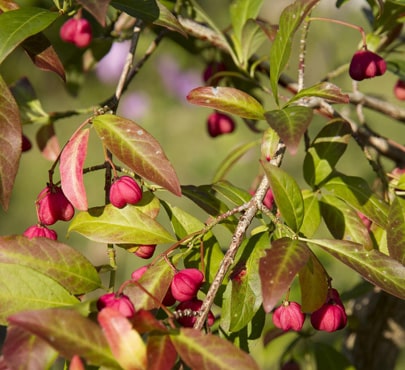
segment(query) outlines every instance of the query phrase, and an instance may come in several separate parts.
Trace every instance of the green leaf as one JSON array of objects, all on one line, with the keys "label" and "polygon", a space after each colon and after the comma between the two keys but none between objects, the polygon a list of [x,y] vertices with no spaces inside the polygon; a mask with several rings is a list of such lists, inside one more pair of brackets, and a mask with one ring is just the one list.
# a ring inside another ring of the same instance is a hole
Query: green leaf
[{"label": "green leaf", "polygon": [[54,280],[73,294],[77,295],[90,292],[101,287],[101,282],[98,273],[90,262],[80,253],[73,248],[65,244],[46,238],[35,238],[31,239],[21,236],[5,236],[0,238],[0,262],[30,268]]},{"label": "green leaf", "polygon": [[[1,141],[0,150],[0,202],[4,210],[8,209],[9,203],[18,169],[22,148],[22,134],[20,117],[18,107],[15,100],[7,86],[1,75],[0,76],[0,125],[1,129],[0,136]],[[2,26],[0,20],[0,30]],[[4,12],[0,17],[5,14]]]},{"label": "green leaf", "polygon": [[338,173],[324,184],[323,188],[343,200],[354,208],[379,225],[384,228],[386,227],[389,208],[388,204],[371,190],[366,181],[358,177],[348,176]]},{"label": "green leaf", "polygon": [[361,244],[340,240],[316,239],[306,240],[309,244],[314,244],[319,246],[348,266],[359,273],[364,279],[379,287],[386,292],[402,299],[405,299],[405,267],[399,262],[375,249],[371,250],[364,249]]},{"label": "green leaf", "polygon": [[90,319],[83,316],[73,309],[52,308],[44,310],[35,310],[23,312],[14,315],[9,318],[9,322],[14,325],[22,328],[31,333],[36,335],[48,343],[58,351],[61,355],[67,359],[71,359],[75,354],[86,360],[89,365],[100,366],[115,369],[121,369],[112,354],[105,337],[100,327]]},{"label": "green leaf", "polygon": [[266,251],[266,256],[260,259],[259,268],[264,311],[270,313],[290,287],[292,282],[296,275],[302,268],[306,264],[311,253],[305,242],[288,238],[283,238],[275,240],[271,244],[271,248]]},{"label": "green leaf", "polygon": [[298,232],[303,222],[304,214],[304,204],[302,194],[300,189],[294,178],[293,178],[283,170],[267,162],[262,162],[267,177],[268,177],[270,185],[272,191],[278,208],[287,225],[296,232]]},{"label": "green leaf", "polygon": [[160,244],[169,243],[174,241],[173,237],[156,221],[151,217],[142,211],[142,207],[139,204],[135,205],[128,205],[121,210],[109,204],[105,206],[91,208],[86,212],[82,212],[76,215],[69,226],[69,232],[74,231],[79,233],[91,240],[103,243],[126,244]]},{"label": "green leaf", "polygon": [[173,344],[181,358],[190,368],[197,370],[207,369],[214,370],[233,370],[237,369],[252,370],[259,370],[258,366],[251,356],[234,345],[227,340],[211,334],[204,334],[203,332],[189,328],[182,328],[178,334],[171,334],[170,337]]},{"label": "green leaf", "polygon": [[157,5],[155,0],[138,0],[135,2],[131,0],[110,0],[110,5],[115,8],[124,12],[125,12],[133,17],[142,19],[145,22],[150,23],[158,19],[159,15],[159,8]]},{"label": "green leaf", "polygon": [[281,14],[279,22],[279,29],[270,51],[270,80],[273,93],[276,103],[279,104],[278,91],[278,80],[285,66],[287,65],[291,52],[293,36],[308,13],[320,0],[296,0],[294,3],[286,7]]},{"label": "green leaf", "polygon": [[318,198],[318,195],[308,190],[303,190],[302,192],[304,203],[304,215],[303,222],[300,229],[301,233],[308,237],[312,237],[318,229],[321,222],[321,216]]},{"label": "green leaf", "polygon": [[344,153],[346,149],[352,133],[350,126],[347,122],[339,119],[330,121],[326,126],[324,126],[312,143],[304,159],[304,177],[307,183],[313,187],[320,185],[324,181],[332,174],[338,161]]},{"label": "green leaf", "polygon": [[387,235],[388,248],[390,256],[405,265],[405,227],[404,229],[405,221],[405,200],[399,197],[395,197],[392,203],[390,211],[388,216]]},{"label": "green leaf", "polygon": [[51,12],[45,9],[30,7],[26,7],[9,11],[0,14],[0,63],[18,46],[26,39],[31,36],[38,33],[47,28],[50,24],[54,22],[59,15],[57,12]]},{"label": "green leaf", "polygon": [[349,95],[342,93],[341,89],[337,86],[329,82],[322,82],[313,86],[301,90],[293,97],[288,101],[287,106],[305,97],[318,97],[327,101],[335,103],[343,103],[345,104],[349,103]]},{"label": "green leaf", "polygon": [[311,345],[311,350],[313,351],[316,362],[316,369],[341,370],[355,370],[355,368],[344,355],[342,352],[336,349],[330,345],[325,343],[315,342]]},{"label": "green leaf", "polygon": [[242,91],[232,87],[215,87],[207,86],[205,87],[198,87],[192,90],[187,96],[187,100],[192,104],[208,107],[244,118],[256,120],[260,120],[264,119],[264,108],[257,100],[250,95]]},{"label": "green leaf", "polygon": [[56,281],[45,275],[28,267],[15,264],[4,263],[0,262],[0,283],[2,287],[0,294],[0,324],[5,326],[7,317],[17,312],[30,309],[42,309],[50,307],[63,306],[77,304],[78,300]]},{"label": "green leaf", "polygon": [[273,158],[277,151],[280,142],[280,138],[276,131],[270,127],[264,131],[262,138],[261,145],[261,160],[264,161],[269,161]]},{"label": "green leaf", "polygon": [[300,141],[312,120],[313,112],[310,108],[302,106],[289,106],[279,110],[269,111],[265,113],[265,117],[268,123],[277,133],[292,154],[296,154]]},{"label": "green leaf", "polygon": [[179,181],[173,168],[157,140],[140,126],[130,120],[114,115],[106,114],[95,117],[92,122],[94,128],[101,140],[106,146],[120,161],[133,170],[136,174],[165,188],[176,195],[181,196],[181,191]]},{"label": "green leaf", "polygon": [[259,23],[253,19],[249,19],[244,26],[243,29],[241,42],[240,61],[243,67],[247,66],[248,61],[250,58],[259,48],[267,38],[265,33]]},{"label": "green leaf", "polygon": [[219,194],[237,206],[241,206],[251,200],[251,196],[248,192],[233,185],[227,181],[220,181],[213,184],[213,189]]},{"label": "green leaf", "polygon": [[164,6],[161,2],[158,1],[157,4],[159,8],[159,18],[153,22],[155,24],[166,28],[172,31],[178,32],[179,33],[185,37],[187,37],[187,33],[186,32],[180,23],[174,15],[170,12],[168,8]]}]

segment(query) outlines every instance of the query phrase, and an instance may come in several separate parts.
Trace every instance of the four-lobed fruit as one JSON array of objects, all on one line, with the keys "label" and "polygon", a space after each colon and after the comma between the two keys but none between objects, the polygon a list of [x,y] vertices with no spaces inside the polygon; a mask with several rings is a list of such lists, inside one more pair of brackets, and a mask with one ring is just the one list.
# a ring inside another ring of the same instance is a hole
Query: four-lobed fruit
[{"label": "four-lobed fruit", "polygon": [[299,331],[302,329],[305,319],[305,314],[301,310],[301,305],[296,302],[288,301],[284,301],[281,306],[277,307],[274,311],[272,319],[275,326],[285,331],[293,330],[295,331]]},{"label": "four-lobed fruit", "polygon": [[394,94],[397,99],[402,101],[405,100],[405,80],[398,79],[395,85],[394,86]]},{"label": "four-lobed fruit", "polygon": [[109,195],[111,204],[118,208],[122,208],[129,204],[133,205],[138,203],[142,198],[142,190],[136,181],[132,177],[128,176],[122,176],[115,179],[111,186]]},{"label": "four-lobed fruit", "polygon": [[[200,300],[195,298],[190,300],[179,303],[176,307],[177,316],[177,320],[181,326],[186,327],[193,327],[197,319],[198,313],[201,307],[203,302]],[[215,318],[212,312],[210,310],[207,317],[207,325],[211,326],[215,323]]]},{"label": "four-lobed fruit", "polygon": [[220,135],[232,133],[235,128],[235,123],[233,119],[229,115],[219,112],[215,111],[208,116],[207,123],[207,128],[208,132],[211,137],[216,137]]},{"label": "four-lobed fruit", "polygon": [[23,235],[29,238],[30,239],[38,237],[44,237],[53,240],[57,240],[57,235],[56,231],[47,228],[47,227],[40,225],[33,225],[29,227],[24,231]]},{"label": "four-lobed fruit", "polygon": [[387,68],[385,60],[379,55],[368,50],[360,50],[355,52],[350,63],[349,72],[352,79],[358,81],[383,75]]},{"label": "four-lobed fruit", "polygon": [[181,302],[187,301],[193,299],[196,295],[198,291],[201,286],[204,279],[204,274],[200,270],[193,268],[186,268],[176,273],[173,278],[170,286],[173,297],[177,300]]},{"label": "four-lobed fruit", "polygon": [[128,318],[132,317],[135,313],[135,309],[133,305],[128,296],[121,294],[118,295],[114,293],[108,293],[99,297],[97,301],[97,307],[100,312],[104,307],[109,307],[119,312],[124,316]]},{"label": "four-lobed fruit", "polygon": [[51,225],[57,222],[58,220],[63,221],[67,221],[71,220],[73,216],[75,211],[73,206],[64,194],[61,187],[51,184],[46,187],[42,190],[38,196],[36,203],[37,207],[37,213],[39,222],[43,225]]},{"label": "four-lobed fruit", "polygon": [[90,24],[88,20],[84,18],[70,18],[64,23],[60,29],[60,36],[63,41],[73,44],[80,48],[84,48],[88,46],[91,42],[92,38],[92,29]]}]

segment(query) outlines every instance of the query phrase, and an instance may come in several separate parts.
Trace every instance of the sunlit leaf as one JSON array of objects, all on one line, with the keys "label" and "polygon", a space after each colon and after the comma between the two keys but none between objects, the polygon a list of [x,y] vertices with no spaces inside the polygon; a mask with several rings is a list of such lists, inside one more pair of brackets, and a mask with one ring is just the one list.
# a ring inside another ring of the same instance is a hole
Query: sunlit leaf
[{"label": "sunlit leaf", "polygon": [[90,129],[86,128],[73,135],[63,149],[60,159],[60,174],[62,190],[65,195],[75,208],[82,211],[87,210],[88,206],[86,191],[83,179],[83,171],[84,163],[87,153],[88,142]]},{"label": "sunlit leaf", "polygon": [[155,0],[144,0],[135,2],[131,0],[113,0],[109,2],[111,6],[119,10],[121,10],[136,18],[142,19],[145,22],[149,23],[155,21],[159,16],[159,9],[157,5]]},{"label": "sunlit leaf", "polygon": [[9,11],[0,14],[0,65],[8,55],[27,38],[40,32],[47,28],[50,24],[54,22],[59,15],[57,12],[51,12],[45,9],[30,7],[26,7]]},{"label": "sunlit leaf", "polygon": [[310,256],[310,251],[305,242],[288,238],[283,238],[275,240],[271,244],[271,248],[266,251],[266,256],[260,259],[259,270],[261,282],[261,287],[263,299],[263,307],[266,312],[271,312],[287,291],[296,275],[307,262]]},{"label": "sunlit leaf", "polygon": [[177,353],[168,335],[149,335],[147,342],[148,369],[149,370],[160,370],[165,368],[170,369],[174,368],[177,357]]},{"label": "sunlit leaf", "polygon": [[302,224],[304,215],[304,204],[301,191],[295,180],[283,170],[267,162],[262,162],[267,177],[268,177],[271,189],[273,193],[275,201],[282,215],[286,222],[294,231],[298,232]]},{"label": "sunlit leaf", "polygon": [[91,240],[103,243],[126,244],[162,244],[172,242],[174,239],[159,223],[142,211],[142,207],[138,205],[128,205],[120,210],[108,203],[108,205],[99,207],[91,208],[86,212],[78,213],[71,222],[69,228],[69,232],[74,231],[79,233]]},{"label": "sunlit leaf", "polygon": [[46,238],[35,238],[31,239],[21,236],[4,236],[0,238],[0,262],[12,265],[25,266],[51,278],[73,294],[83,294],[95,290],[101,286],[101,282],[98,274],[93,266],[83,255],[73,248],[65,244]]},{"label": "sunlit leaf", "polygon": [[100,311],[97,318],[103,330],[105,336],[115,358],[123,369],[134,370],[139,370],[146,369],[147,364],[146,351],[146,346],[141,337],[132,327],[131,322],[118,311],[112,308],[106,307]]},{"label": "sunlit leaf", "polygon": [[276,153],[278,146],[279,146],[280,138],[276,131],[270,127],[269,128],[265,130],[262,137],[261,148],[261,160],[264,161],[269,161],[273,158]]},{"label": "sunlit leaf", "polygon": [[233,185],[227,181],[220,181],[213,184],[213,189],[219,194],[234,204],[234,205],[238,206],[242,205],[247,202],[251,199],[251,195],[245,190],[237,187]]},{"label": "sunlit leaf", "polygon": [[140,176],[157,184],[163,187],[177,195],[181,195],[181,191],[179,181],[173,167],[164,153],[162,148],[156,139],[141,127],[132,121],[115,115],[106,114],[95,117],[92,122],[94,128],[102,141],[111,152],[122,162]]},{"label": "sunlit leaf", "polygon": [[307,190],[303,190],[302,194],[304,202],[304,215],[303,222],[301,226],[300,231],[302,233],[307,237],[312,237],[318,229],[321,222],[321,216],[318,198],[317,194],[311,191]]},{"label": "sunlit leaf", "polygon": [[[0,136],[0,202],[4,210],[7,210],[18,169],[22,148],[22,134],[20,118],[18,107],[11,93],[0,74],[0,125],[1,129]],[[8,13],[4,13],[0,16],[0,20],[2,15]],[[1,28],[1,19],[0,21],[0,30]],[[0,32],[0,40],[1,38],[1,30]],[[1,40],[0,42],[0,49],[1,47]]]},{"label": "sunlit leaf", "polygon": [[82,5],[84,9],[85,9],[91,14],[92,14],[99,24],[104,27],[106,23],[106,19],[108,8],[110,1],[111,0],[77,0],[78,3]]},{"label": "sunlit leaf", "polygon": [[405,221],[405,200],[399,197],[395,197],[392,203],[390,211],[388,216],[387,235],[388,249],[391,257],[397,260],[405,266],[405,227],[404,229]]},{"label": "sunlit leaf", "polygon": [[244,66],[247,63],[250,57],[256,53],[259,48],[267,38],[265,33],[260,25],[255,20],[249,19],[245,24],[243,28],[241,43],[241,61]]},{"label": "sunlit leaf", "polygon": [[300,141],[312,120],[313,112],[310,108],[302,106],[289,106],[279,110],[269,111],[265,113],[265,117],[269,125],[274,129],[285,144],[292,155],[297,152]]},{"label": "sunlit leaf", "polygon": [[172,342],[183,361],[191,368],[197,370],[209,369],[212,370],[233,370],[237,369],[252,370],[258,370],[259,368],[257,364],[250,355],[240,349],[227,340],[211,334],[206,334],[197,330],[186,328],[182,328],[179,333],[170,335]]},{"label": "sunlit leaf", "polygon": [[71,309],[53,308],[55,309],[35,310],[22,312],[9,317],[9,322],[14,325],[22,328],[31,333],[36,335],[48,343],[58,351],[61,355],[67,359],[71,359],[73,356],[77,355],[86,360],[89,365],[102,366],[114,369],[121,369],[112,354],[105,337],[100,327],[90,319],[83,316],[75,310]]},{"label": "sunlit leaf", "polygon": [[257,100],[250,95],[242,91],[232,87],[215,87],[207,86],[205,87],[198,87],[192,90],[187,96],[187,100],[191,103],[196,105],[208,107],[244,118],[259,120],[264,119],[264,108]]},{"label": "sunlit leaf", "polygon": [[319,246],[348,266],[359,273],[364,279],[379,287],[386,292],[402,299],[405,299],[405,267],[399,262],[375,249],[371,250],[364,249],[361,244],[340,240],[316,239],[312,239],[307,242]]}]

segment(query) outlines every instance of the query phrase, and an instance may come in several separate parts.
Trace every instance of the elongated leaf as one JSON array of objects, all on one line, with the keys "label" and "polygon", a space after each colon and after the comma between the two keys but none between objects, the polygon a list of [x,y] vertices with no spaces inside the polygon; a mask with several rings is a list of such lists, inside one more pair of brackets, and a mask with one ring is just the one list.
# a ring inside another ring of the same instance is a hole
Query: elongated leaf
[{"label": "elongated leaf", "polygon": [[304,215],[304,204],[301,191],[295,180],[283,170],[267,162],[262,162],[266,175],[269,180],[271,189],[273,193],[277,206],[286,222],[294,231],[298,232],[302,224]]},{"label": "elongated leaf", "polygon": [[181,192],[179,181],[173,168],[156,139],[141,127],[134,122],[118,116],[106,114],[96,117],[92,122],[95,130],[108,149],[122,162],[142,177],[155,183],[180,196]]},{"label": "elongated leaf", "polygon": [[337,120],[332,120],[321,130],[308,150],[304,160],[304,177],[307,183],[313,187],[320,184],[332,174],[338,161],[344,153],[351,136],[351,129],[348,123],[339,119]]},{"label": "elongated leaf", "polygon": [[62,151],[60,159],[60,173],[62,190],[73,206],[79,210],[85,211],[88,207],[87,197],[83,179],[83,171],[84,163],[87,153],[89,134],[89,128],[80,131],[73,135]]},{"label": "elongated leaf", "polygon": [[131,0],[110,0],[110,5],[117,9],[121,10],[136,18],[142,19],[145,22],[149,23],[155,21],[159,16],[159,9],[157,5],[155,0],[144,0],[135,2]]},{"label": "elongated leaf", "polygon": [[270,249],[266,250],[266,256],[260,259],[259,269],[264,310],[269,314],[273,309],[289,288],[296,275],[307,262],[310,255],[310,251],[305,242],[288,238],[282,238],[272,242]]},{"label": "elongated leaf", "polygon": [[242,39],[241,43],[242,47],[241,53],[242,57],[241,61],[242,61],[244,67],[247,63],[251,56],[254,55],[267,38],[266,34],[260,24],[260,23],[253,19],[249,19],[244,26],[242,34]]},{"label": "elongated leaf", "polygon": [[101,282],[98,273],[90,262],[80,253],[68,245],[52,240],[45,238],[35,238],[31,239],[21,236],[5,236],[0,238],[0,262],[9,264],[28,267],[50,278],[51,278],[73,294],[77,295],[90,292],[101,287]]},{"label": "elongated leaf", "polygon": [[159,18],[153,22],[155,24],[166,28],[172,31],[178,32],[179,33],[185,37],[187,37],[187,33],[186,32],[180,23],[174,15],[170,12],[168,8],[164,6],[161,2],[157,2],[157,3],[159,10]]},{"label": "elongated leaf", "polygon": [[110,307],[106,307],[98,313],[98,320],[103,330],[105,336],[115,358],[123,369],[132,370],[139,370],[146,369],[147,364],[146,351],[146,346],[138,332],[133,329],[131,324],[126,317],[122,316],[120,312]]},{"label": "elongated leaf", "polygon": [[120,369],[111,352],[105,337],[102,332],[101,328],[91,320],[79,314],[76,310],[71,309],[53,308],[55,309],[35,310],[19,313],[9,317],[9,322],[14,325],[22,328],[31,333],[36,335],[51,345],[65,358],[70,359],[74,356],[77,355],[86,360],[90,365],[109,367],[113,369]]},{"label": "elongated leaf", "polygon": [[288,101],[288,105],[301,99],[305,97],[318,97],[331,102],[338,103],[345,103],[345,104],[349,103],[349,95],[342,93],[341,89],[337,86],[329,82],[322,82],[313,86],[301,90],[292,98]]},{"label": "elongated leaf", "polygon": [[170,335],[171,340],[182,360],[191,368],[195,370],[201,370],[205,369],[216,370],[233,370],[237,369],[252,370],[258,370],[259,368],[252,357],[225,339],[209,334],[205,334],[194,329],[182,328],[178,334]]},{"label": "elongated leaf", "polygon": [[8,366],[12,369],[28,370],[33,369],[48,369],[56,359],[58,354],[48,343],[19,327],[9,326],[7,330],[7,336],[2,348],[2,352],[4,359]]},{"label": "elongated leaf", "polygon": [[293,37],[302,22],[310,10],[317,4],[319,0],[296,0],[295,2],[284,9],[280,17],[279,24],[279,28],[272,46],[270,53],[270,80],[273,93],[277,105],[279,101],[278,94],[278,79],[284,68],[288,62],[291,52]]},{"label": "elongated leaf", "polygon": [[148,335],[147,345],[148,365],[148,370],[160,370],[165,368],[170,369],[174,368],[176,361],[177,357],[177,353],[168,335]]},{"label": "elongated leaf", "polygon": [[253,19],[257,17],[263,2],[263,0],[234,0],[231,5],[230,8],[231,23],[232,23],[235,39],[240,42],[242,38],[242,31],[245,24],[248,19]]},{"label": "elongated leaf", "polygon": [[108,8],[110,1],[111,0],[77,0],[78,3],[82,5],[84,9],[86,9],[89,13],[93,15],[100,25],[104,27],[106,23],[106,19]]},{"label": "elongated leaf", "polygon": [[345,201],[354,208],[382,227],[385,228],[387,224],[387,220],[389,209],[388,203],[383,202],[385,201],[372,192],[366,181],[359,177],[347,176],[339,173],[324,184],[324,189]]},{"label": "elongated leaf", "polygon": [[280,110],[274,110],[265,113],[265,117],[268,123],[277,133],[286,145],[288,150],[293,154],[297,152],[300,141],[312,120],[313,112],[310,108],[302,106],[289,106]]},{"label": "elongated leaf", "polygon": [[220,181],[212,185],[213,189],[235,205],[238,206],[242,205],[247,202],[251,199],[251,195],[245,190],[237,187],[233,185],[227,181]]},{"label": "elongated leaf", "polygon": [[217,110],[236,115],[243,118],[258,120],[264,119],[264,108],[255,98],[244,92],[235,88],[229,87],[214,87],[208,86],[206,87],[198,87],[194,89],[187,95],[187,99],[190,103],[201,106],[209,107]]},{"label": "elongated leaf", "polygon": [[304,214],[303,223],[300,230],[304,235],[308,237],[312,237],[318,229],[321,222],[321,216],[318,198],[317,194],[307,190],[303,190],[302,192],[304,203],[304,208],[305,212]]},{"label": "elongated leaf", "polygon": [[[9,203],[15,179],[18,169],[22,148],[22,134],[21,125],[18,107],[4,80],[0,74],[0,125],[1,129],[0,136],[0,202],[4,210],[7,210]],[[0,22],[0,30],[1,28],[1,20]],[[0,39],[1,37],[1,30],[0,32]]]},{"label": "elongated leaf", "polygon": [[137,205],[128,205],[121,210],[109,204],[101,207],[90,208],[88,212],[82,212],[76,215],[69,226],[69,232],[73,231],[77,232],[90,239],[102,243],[127,244],[162,244],[174,241],[173,237],[156,221],[145,213],[142,212],[142,208]]},{"label": "elongated leaf", "polygon": [[319,246],[348,266],[359,273],[364,279],[379,287],[383,290],[402,299],[405,299],[405,267],[399,262],[374,249],[372,250],[366,250],[360,244],[352,242],[340,240],[317,239],[313,239],[308,242]]},{"label": "elongated leaf", "polygon": [[0,283],[2,287],[0,294],[0,324],[5,326],[7,317],[17,312],[29,309],[42,309],[51,307],[71,305],[78,303],[78,300],[63,287],[54,280],[41,273],[27,267],[14,264],[0,263]]},{"label": "elongated leaf", "polygon": [[391,257],[397,260],[405,266],[405,227],[404,229],[405,221],[405,200],[399,197],[395,197],[392,203],[388,218],[387,235],[388,249]]},{"label": "elongated leaf", "polygon": [[0,15],[0,65],[6,57],[18,46],[26,39],[31,36],[40,32],[48,27],[58,17],[58,13],[39,8],[31,7],[26,7],[5,12]]}]

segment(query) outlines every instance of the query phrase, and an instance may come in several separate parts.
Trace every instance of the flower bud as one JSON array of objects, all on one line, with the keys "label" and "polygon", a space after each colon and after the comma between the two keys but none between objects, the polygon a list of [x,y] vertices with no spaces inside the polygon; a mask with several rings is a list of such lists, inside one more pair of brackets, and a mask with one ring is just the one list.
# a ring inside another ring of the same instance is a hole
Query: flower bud
[{"label": "flower bud", "polygon": [[[203,302],[198,299],[192,299],[192,300],[181,302],[176,308],[177,320],[181,326],[186,327],[193,327],[196,321],[198,314]],[[207,317],[207,325],[211,326],[215,323],[215,318],[212,312],[210,310]]]},{"label": "flower bud", "polygon": [[34,225],[29,227],[24,231],[23,235],[29,238],[30,239],[37,237],[44,237],[53,240],[57,240],[57,233],[53,230],[47,228],[47,227],[40,225]]},{"label": "flower bud", "polygon": [[92,39],[92,30],[89,21],[83,18],[78,19],[76,18],[70,18],[63,24],[60,30],[60,36],[62,40],[66,42],[75,44],[77,47],[82,48],[87,47],[90,43]]},{"label": "flower bud", "polygon": [[177,300],[181,302],[190,300],[195,297],[204,279],[204,274],[200,270],[193,268],[187,268],[176,273],[173,278],[171,284],[171,290],[173,297]]},{"label": "flower bud", "polygon": [[140,245],[134,253],[136,255],[141,258],[146,259],[148,259],[152,257],[155,251],[156,247],[156,245]]},{"label": "flower bud", "polygon": [[135,270],[131,273],[131,279],[135,281],[138,281],[146,271],[148,268],[148,266],[143,266]]},{"label": "flower bud", "polygon": [[32,147],[31,141],[30,141],[28,137],[23,134],[22,137],[22,152],[26,152],[30,150]]},{"label": "flower bud", "polygon": [[53,185],[49,185],[42,190],[38,196],[36,203],[37,205],[37,213],[39,221],[44,225],[51,225],[55,223],[59,220],[64,221],[69,221],[73,216],[75,211],[73,206],[64,194],[61,188],[57,186]]},{"label": "flower bud", "polygon": [[211,114],[209,116],[207,120],[207,126],[208,132],[211,137],[215,137],[224,134],[232,133],[235,128],[235,123],[233,119],[229,115],[215,111]]},{"label": "flower bud", "polygon": [[296,361],[292,360],[287,361],[289,362],[284,363],[282,367],[281,366],[281,370],[300,370],[300,366],[299,365]]},{"label": "flower bud", "polygon": [[387,68],[385,60],[377,54],[374,53],[368,50],[358,50],[353,56],[350,64],[349,71],[350,76],[354,80],[361,81],[364,79],[372,78],[378,76],[380,76],[384,74]]},{"label": "flower bud", "polygon": [[97,303],[97,307],[99,311],[106,307],[110,307],[121,313],[125,317],[129,318],[133,316],[135,312],[135,308],[130,300],[126,295],[122,294],[117,296],[115,293],[108,293],[103,295],[98,299]]},{"label": "flower bud", "polygon": [[282,305],[275,309],[272,319],[275,326],[285,331],[292,330],[297,331],[301,330],[305,320],[305,316],[301,309],[301,305],[295,302],[284,301]]},{"label": "flower bud", "polygon": [[394,94],[397,99],[402,101],[405,100],[405,80],[398,79],[395,85],[394,86]]},{"label": "flower bud", "polygon": [[123,176],[115,179],[112,184],[110,190],[110,201],[112,205],[118,208],[122,208],[128,204],[135,204],[139,202],[142,198],[142,191],[140,187],[136,181],[131,177],[127,176]]},{"label": "flower bud", "polygon": [[274,202],[274,197],[273,193],[271,189],[268,189],[263,200],[263,203],[267,208],[271,210],[273,208]]},{"label": "flower bud", "polygon": [[207,65],[203,72],[203,80],[204,82],[208,82],[209,84],[214,86],[217,85],[221,78],[222,77],[217,77],[213,79],[212,78],[216,73],[221,72],[226,70],[226,65],[222,62],[218,62],[214,61],[207,64]]}]

